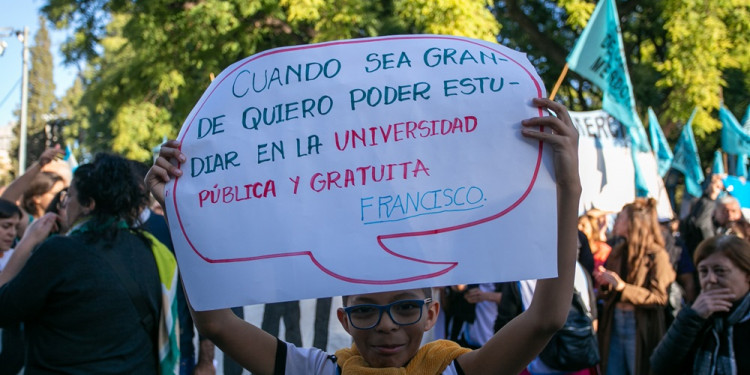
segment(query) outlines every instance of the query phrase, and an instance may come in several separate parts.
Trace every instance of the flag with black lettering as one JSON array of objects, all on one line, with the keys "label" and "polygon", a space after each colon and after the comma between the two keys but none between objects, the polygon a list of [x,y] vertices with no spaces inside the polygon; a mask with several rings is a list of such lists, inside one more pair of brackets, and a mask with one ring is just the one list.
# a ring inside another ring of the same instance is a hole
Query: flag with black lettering
[{"label": "flag with black lettering", "polygon": [[674,150],[674,157],[672,167],[684,174],[686,188],[688,193],[693,196],[698,197],[702,195],[701,183],[703,182],[704,177],[699,156],[697,151],[697,147],[692,129],[692,122],[698,109],[695,108],[683,129]]},{"label": "flag with black lettering", "polygon": [[617,12],[614,0],[600,0],[586,26],[567,59],[569,68],[593,83],[603,91],[603,109],[621,122],[626,127],[628,135],[633,143],[633,160],[635,164],[635,179],[638,196],[648,196],[648,189],[637,161],[636,152],[647,152],[651,150],[642,122],[635,110],[635,103],[632,87],[627,68]]},{"label": "flag with black lettering", "polygon": [[673,158],[673,154],[666,138],[655,114],[652,108],[648,107],[648,119],[650,139],[651,147],[657,160],[658,166],[658,172],[661,177],[665,176],[671,165]]},{"label": "flag with black lettering", "polygon": [[[595,9],[589,21],[567,59],[570,69],[579,74],[596,85],[604,92],[603,103],[603,109],[616,118],[628,128],[633,127],[642,122],[636,113],[632,87],[627,68],[617,12],[614,0],[600,0]],[[647,139],[641,139],[637,133],[633,141],[640,148],[648,148]]]},{"label": "flag with black lettering", "polygon": [[[633,178],[635,166],[632,157],[632,144],[624,126],[609,114],[602,110],[585,112],[569,112],[572,121],[580,136],[578,145],[579,167],[582,189],[579,208],[581,214],[590,209],[595,208],[605,211],[619,212],[623,205],[633,201],[637,194]],[[658,201],[657,212],[660,218],[666,219],[672,217],[672,208],[661,177],[657,173],[657,160],[651,152],[636,152],[637,158],[652,197]]]}]

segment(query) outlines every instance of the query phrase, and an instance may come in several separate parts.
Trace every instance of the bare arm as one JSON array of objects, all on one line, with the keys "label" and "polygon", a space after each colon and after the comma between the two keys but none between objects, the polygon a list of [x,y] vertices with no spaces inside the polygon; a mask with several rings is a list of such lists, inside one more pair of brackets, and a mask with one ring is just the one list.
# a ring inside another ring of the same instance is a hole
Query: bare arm
[{"label": "bare arm", "polygon": [[21,240],[17,245],[13,253],[6,266],[0,274],[0,287],[11,280],[23,269],[36,246],[45,240],[49,234],[57,229],[57,215],[53,213],[48,213],[39,219],[34,221],[28,229]]},{"label": "bare arm", "polygon": [[199,340],[198,359],[195,367],[193,371],[193,375],[213,375],[216,373],[213,361],[214,361],[214,356],[215,346],[213,342],[206,338],[201,337]]},{"label": "bare arm", "polygon": [[238,317],[229,309],[202,311],[194,311],[191,306],[191,312],[195,324],[199,332],[208,338],[227,355],[254,374],[273,374],[275,365],[275,358],[277,347],[277,338]]},{"label": "bare arm", "polygon": [[[538,106],[547,108],[557,113],[558,119],[551,116],[526,120],[522,122],[524,126],[523,135],[531,138],[540,140],[553,149],[557,187],[557,227],[558,231],[557,250],[558,277],[537,281],[533,299],[528,309],[506,325],[491,338],[483,347],[459,357],[458,361],[467,374],[518,374],[532,360],[538,355],[552,336],[564,323],[568,314],[572,298],[577,248],[577,216],[581,187],[578,172],[578,159],[577,152],[578,136],[565,107],[558,103],[545,99],[535,99],[533,103]],[[553,133],[542,133],[528,127],[544,126],[552,129]]]},{"label": "bare arm", "polygon": [[[188,304],[196,327],[201,334],[209,339],[225,353],[254,374],[272,374],[274,370],[277,339],[259,328],[239,318],[229,309],[202,311],[194,311],[188,300]],[[179,151],[180,143],[173,140],[165,143],[160,150],[159,155],[147,175],[145,181],[147,186],[157,201],[164,207],[164,189],[167,182],[182,175],[181,171],[173,165],[172,161],[178,160],[184,162],[187,158]]]},{"label": "bare arm", "polygon": [[44,151],[37,162],[28,168],[25,173],[13,181],[5,190],[0,197],[9,201],[16,202],[21,198],[23,194],[29,187],[34,179],[41,171],[43,167],[57,157],[64,155],[64,151],[59,148],[59,146],[55,148],[50,148]]}]

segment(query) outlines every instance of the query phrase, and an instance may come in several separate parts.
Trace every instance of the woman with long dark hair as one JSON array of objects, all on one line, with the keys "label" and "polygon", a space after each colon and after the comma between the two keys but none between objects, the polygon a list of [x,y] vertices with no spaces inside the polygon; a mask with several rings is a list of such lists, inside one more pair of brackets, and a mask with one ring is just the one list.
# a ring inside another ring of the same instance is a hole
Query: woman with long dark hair
[{"label": "woman with long dark hair", "polygon": [[631,374],[649,374],[649,357],[666,330],[664,309],[668,301],[667,287],[675,278],[675,274],[664,246],[664,242],[656,213],[656,201],[651,198],[638,198],[633,202],[626,205],[617,217],[612,233],[621,239],[614,246],[605,266],[600,266],[595,274],[604,303],[599,319],[599,338],[602,369],[605,375]]},{"label": "woman with long dark hair", "polygon": [[[175,260],[167,249],[148,234],[132,228],[146,199],[126,160],[115,155],[99,154],[92,163],[79,166],[62,206],[66,214],[65,227],[70,229],[66,236],[48,236],[58,228],[58,215],[49,213],[34,221],[18,245],[5,270],[0,275],[0,326],[21,322],[25,325],[28,349],[26,374],[48,373],[155,374],[175,369],[178,352],[172,353],[170,334],[176,330],[171,316],[176,272]],[[171,355],[160,357],[160,350]]]}]

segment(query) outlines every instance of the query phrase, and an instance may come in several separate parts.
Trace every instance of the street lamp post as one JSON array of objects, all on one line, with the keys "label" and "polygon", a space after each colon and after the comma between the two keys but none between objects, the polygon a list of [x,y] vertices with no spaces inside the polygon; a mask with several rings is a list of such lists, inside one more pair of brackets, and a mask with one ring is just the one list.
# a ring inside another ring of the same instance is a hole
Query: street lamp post
[{"label": "street lamp post", "polygon": [[23,70],[22,75],[21,102],[20,130],[19,143],[19,153],[18,157],[19,165],[19,176],[25,172],[26,160],[27,132],[28,93],[29,59],[29,52],[28,45],[29,35],[28,27],[24,27],[23,31],[17,30],[15,31],[11,28],[2,28],[2,30],[10,30],[10,33],[0,35],[0,37],[6,37],[15,33],[16,37],[23,43],[22,58],[23,62],[22,67]]},{"label": "street lamp post", "polygon": [[27,130],[28,108],[28,89],[29,71],[28,67],[29,63],[28,36],[28,27],[24,27],[22,40],[23,46],[23,61],[21,105],[20,133],[19,150],[19,176],[24,175],[26,163]]}]

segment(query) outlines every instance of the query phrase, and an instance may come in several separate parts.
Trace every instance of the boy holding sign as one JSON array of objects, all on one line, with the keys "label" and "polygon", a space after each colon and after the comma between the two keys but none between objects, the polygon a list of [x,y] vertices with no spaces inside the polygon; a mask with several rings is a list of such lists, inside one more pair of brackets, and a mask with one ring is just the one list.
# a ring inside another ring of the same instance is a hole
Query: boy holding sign
[{"label": "boy holding sign", "polygon": [[[192,312],[197,329],[238,362],[255,374],[518,374],[543,349],[550,338],[564,323],[568,314],[572,295],[577,246],[577,213],[581,187],[578,172],[577,144],[578,136],[564,105],[543,98],[534,98],[532,105],[553,111],[556,115],[523,120],[522,136],[541,141],[552,147],[557,188],[558,278],[539,280],[531,306],[494,335],[482,348],[471,351],[449,341],[440,340],[420,347],[423,334],[436,324],[440,304],[432,300],[429,288],[345,296],[344,307],[337,311],[338,320],[355,341],[353,347],[340,350],[333,356],[313,348],[297,348],[283,342],[235,316],[229,309]],[[170,141],[163,146],[146,179],[149,189],[164,207],[164,185],[173,177],[183,175],[170,161],[186,162],[186,157],[180,151],[178,142]],[[552,133],[536,130],[541,126],[550,128]]]}]

